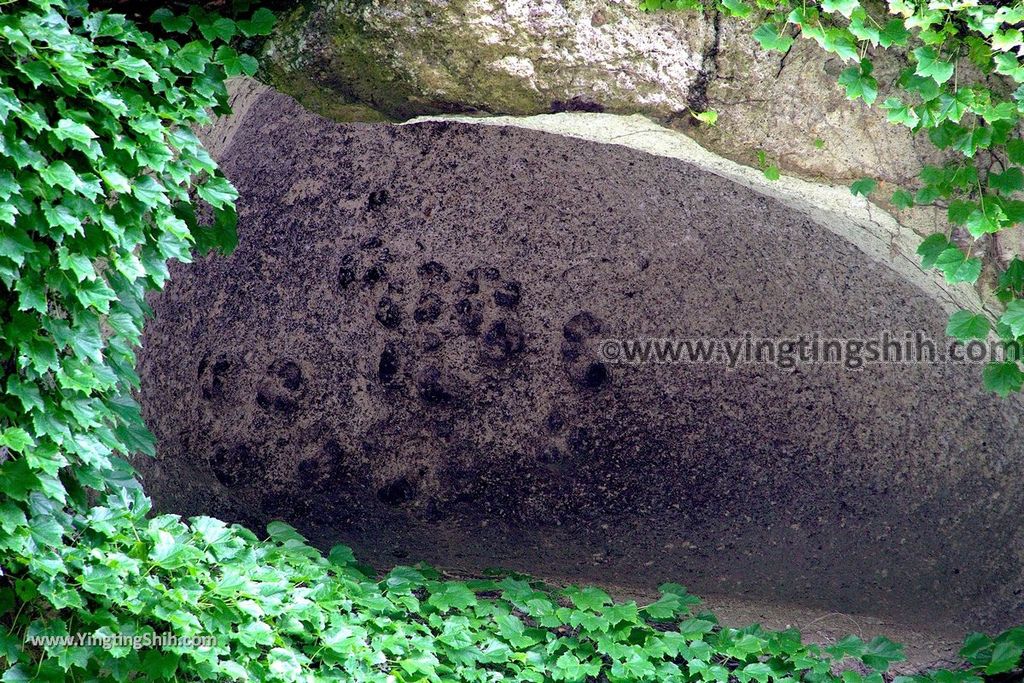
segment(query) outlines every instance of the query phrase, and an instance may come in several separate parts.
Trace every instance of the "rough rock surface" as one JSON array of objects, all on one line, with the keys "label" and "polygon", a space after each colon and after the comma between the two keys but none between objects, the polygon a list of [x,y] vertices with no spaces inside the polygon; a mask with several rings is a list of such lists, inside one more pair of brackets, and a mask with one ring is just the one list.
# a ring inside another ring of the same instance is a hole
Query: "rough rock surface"
[{"label": "rough rock surface", "polygon": [[[897,187],[917,187],[916,177],[923,164],[943,164],[946,157],[921,136],[887,122],[884,110],[849,100],[836,80],[846,64],[810,40],[798,39],[787,54],[764,51],[751,36],[759,21],[727,17],[714,12],[679,11],[641,12],[638,0],[409,0],[310,0],[286,15],[265,48],[264,79],[316,112],[339,121],[405,120],[415,116],[456,113],[518,115],[578,111],[643,114],[668,127],[684,131],[714,153],[756,168],[760,151],[787,175],[844,186],[863,176],[881,181],[874,198],[890,211],[888,199]],[[944,207],[915,207],[897,212],[900,223],[921,235],[947,230]],[[1004,263],[1024,249],[1017,231],[981,239],[973,253]],[[879,50],[872,57],[882,102],[907,62],[898,53]],[[691,114],[710,109],[719,113],[717,126],[700,125]],[[985,273],[977,290],[990,291],[994,275]]]},{"label": "rough rock surface", "polygon": [[[714,25],[698,14],[641,15],[630,1],[590,2],[463,0],[428,0],[409,3],[331,1],[303,5],[283,21],[265,54],[272,72],[283,75],[282,84],[302,94],[301,87],[325,88],[393,117],[452,110],[527,113],[563,108],[647,109],[667,113],[682,112],[703,86],[705,54],[715,43]],[[309,83],[294,82],[296,75],[308,77]]]},{"label": "rough rock surface", "polygon": [[[824,51],[813,40],[797,39],[786,54],[764,51],[752,37],[757,23],[722,18],[713,72],[707,87],[708,106],[720,113],[718,126],[701,127],[689,132],[711,149],[733,159],[750,162],[757,150],[763,150],[771,161],[788,173],[844,184],[861,177],[871,177],[896,186],[914,187],[922,164],[939,162],[941,155],[923,136],[915,139],[907,128],[889,123],[882,109],[847,99],[844,89],[836,83],[841,72],[852,64]],[[888,87],[905,67],[892,53],[880,52],[872,57],[880,87],[879,102],[885,99]]]},{"label": "rough rock surface", "polygon": [[975,368],[948,364],[876,366],[857,371],[812,364],[787,373],[771,366],[669,365],[624,366],[602,363],[598,341],[606,337],[777,335],[863,336],[919,328],[940,339],[946,316],[934,299],[843,239],[776,201],[676,160],[531,131],[464,124],[340,125],[312,116],[282,95],[256,97],[219,157],[241,192],[240,247],[234,255],[176,267],[168,290],[152,299],[157,318],[147,326],[141,362],[143,406],[159,445],[159,459],[140,463],[148,488],[162,508],[259,524],[284,517],[322,545],[344,540],[377,565],[422,560],[469,570],[498,565],[553,576],[648,586],[671,578],[695,589],[974,627],[1006,625],[1024,616],[1021,599],[1021,403],[984,395]]}]

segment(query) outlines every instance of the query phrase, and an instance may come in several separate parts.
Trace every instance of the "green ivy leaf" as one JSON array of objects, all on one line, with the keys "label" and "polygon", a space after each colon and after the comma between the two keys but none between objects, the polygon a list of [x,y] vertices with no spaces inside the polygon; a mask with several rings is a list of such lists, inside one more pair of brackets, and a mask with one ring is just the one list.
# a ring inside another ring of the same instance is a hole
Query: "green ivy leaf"
[{"label": "green ivy leaf", "polygon": [[998,231],[1004,227],[1006,222],[1006,215],[999,206],[983,201],[982,204],[969,215],[966,221],[966,225],[970,234],[976,238],[984,234],[993,233]]},{"label": "green ivy leaf", "polygon": [[56,186],[72,191],[76,191],[81,186],[81,180],[75,172],[66,162],[61,160],[52,163],[39,173],[44,182],[49,185]]},{"label": "green ivy leaf", "polygon": [[55,137],[60,140],[65,141],[72,141],[79,144],[79,149],[87,148],[97,136],[88,126],[69,119],[61,119],[53,130]]},{"label": "green ivy leaf", "polygon": [[914,49],[913,53],[917,61],[917,67],[915,73],[921,76],[930,78],[940,85],[945,83],[952,77],[954,70],[954,65],[949,62],[943,61],[934,48],[925,46]]},{"label": "green ivy leaf", "polygon": [[947,271],[947,281],[953,284],[959,283],[974,284],[978,279],[982,269],[982,262],[980,258],[974,257],[965,260],[956,270],[951,276]]},{"label": "green ivy leaf", "polygon": [[822,9],[827,12],[833,13],[837,12],[847,18],[850,18],[854,11],[860,7],[860,0],[823,0],[822,5]]},{"label": "green ivy leaf", "polygon": [[223,65],[228,76],[233,77],[244,74],[250,76],[254,75],[257,69],[257,64],[255,59],[248,55],[244,55],[240,54],[230,46],[224,45],[219,48],[215,54],[216,60]]},{"label": "green ivy leaf", "polygon": [[1021,65],[1016,55],[1008,53],[1001,53],[994,56],[995,72],[1008,77],[1019,83],[1024,82],[1024,66]]},{"label": "green ivy leaf", "polygon": [[276,20],[275,15],[269,10],[265,8],[260,8],[253,13],[252,17],[248,20],[238,22],[238,29],[247,37],[270,35]]},{"label": "green ivy leaf", "polygon": [[3,501],[0,505],[0,527],[8,534],[12,534],[20,527],[25,527],[28,523],[24,511],[16,503],[9,501]]},{"label": "green ivy leaf", "polygon": [[123,73],[132,79],[150,82],[156,82],[160,80],[160,76],[152,67],[148,62],[140,58],[125,55],[112,63],[111,67]]},{"label": "green ivy leaf", "polygon": [[611,597],[603,590],[593,587],[588,587],[581,589],[570,587],[566,591],[567,596],[577,609],[599,611],[605,606],[612,602]]},{"label": "green ivy leaf", "polygon": [[62,545],[63,527],[57,520],[52,517],[46,516],[35,516],[29,522],[28,526],[30,533],[38,548],[42,549],[49,548],[53,548]]},{"label": "green ivy leaf", "polygon": [[936,233],[926,238],[918,248],[917,252],[922,258],[922,267],[927,269],[935,266],[941,254],[951,247],[950,241],[944,234]]},{"label": "green ivy leaf", "polygon": [[993,645],[992,639],[985,634],[974,632],[965,637],[964,644],[958,655],[962,659],[975,666],[985,666],[990,660],[990,652]]},{"label": "green ivy leaf", "polygon": [[180,566],[186,553],[186,547],[175,538],[172,534],[165,530],[161,529],[155,531],[155,541],[149,555],[150,561],[163,568],[170,569]]},{"label": "green ivy leaf", "polygon": [[711,110],[706,110],[708,111],[698,112],[693,114],[695,119],[710,126],[714,126],[717,122],[718,118],[718,112]]},{"label": "green ivy leaf", "polygon": [[45,410],[45,405],[38,387],[32,382],[27,380],[23,380],[16,376],[11,376],[8,381],[7,386],[7,393],[17,398],[26,412],[37,410],[41,412]]},{"label": "green ivy leaf", "polygon": [[972,313],[971,311],[961,310],[952,315],[946,329],[946,334],[962,341],[973,339],[985,339],[989,333],[990,327],[989,321],[984,315]]},{"label": "green ivy leaf", "polygon": [[[985,673],[989,675],[1001,674],[1014,670],[1019,666],[1024,655],[1024,644],[1007,640],[995,643],[989,663],[985,668]],[[1024,378],[1018,377],[1014,391],[1019,391],[1021,387],[1020,380]],[[1012,380],[1001,386],[1013,386],[1014,381]],[[1012,370],[1008,368],[1005,373],[1012,376]],[[1016,363],[1011,363],[1016,368]]]},{"label": "green ivy leaf", "polygon": [[354,565],[356,564],[356,559],[352,551],[349,547],[342,545],[336,545],[331,548],[328,557],[329,561],[335,565],[343,567]]},{"label": "green ivy leaf", "polygon": [[847,97],[851,99],[861,98],[869,105],[873,104],[877,97],[877,82],[871,75],[873,67],[869,60],[864,59],[859,66],[849,68],[843,71],[838,80],[839,84],[845,87]]},{"label": "green ivy leaf", "polygon": [[906,29],[903,21],[899,19],[891,19],[881,28],[879,36],[879,42],[882,47],[888,48],[895,45],[905,45],[910,37],[910,33]]},{"label": "green ivy leaf", "polygon": [[856,37],[858,41],[869,43],[874,46],[879,44],[881,35],[879,29],[874,22],[868,23],[869,19],[867,13],[861,8],[857,8],[852,14],[849,26],[849,31]]},{"label": "green ivy leaf", "polygon": [[920,123],[920,119],[915,110],[895,97],[889,97],[884,102],[882,107],[887,113],[887,120],[891,123],[903,125],[909,128],[914,128]]},{"label": "green ivy leaf", "polygon": [[746,681],[755,680],[759,683],[767,683],[775,675],[774,671],[767,663],[757,662],[744,665],[737,673],[741,681]]},{"label": "green ivy leaf", "polygon": [[967,222],[968,218],[977,211],[980,205],[976,202],[960,199],[951,201],[947,209],[947,218],[950,223],[954,225],[962,225]]},{"label": "green ivy leaf", "polygon": [[188,33],[192,26],[192,19],[186,15],[177,16],[167,8],[161,8],[154,12],[150,17],[150,21],[154,23],[159,23],[164,30],[171,33]]},{"label": "green ivy leaf", "polygon": [[890,200],[894,207],[901,210],[910,208],[914,206],[914,202],[913,195],[907,191],[899,188],[898,190],[894,191]]},{"label": "green ivy leaf", "polygon": [[761,25],[753,34],[754,39],[760,44],[763,49],[770,51],[785,52],[789,50],[793,43],[793,38],[784,32],[783,28],[775,25],[766,23]]},{"label": "green ivy leaf", "polygon": [[1024,336],[1024,300],[1017,300],[1011,301],[998,321],[1010,328],[1014,337]]},{"label": "green ivy leaf", "polygon": [[987,364],[983,372],[983,383],[985,389],[996,393],[1001,397],[1005,397],[1012,393],[1019,392],[1024,384],[1024,375],[1015,361],[1008,361],[998,362],[994,361]]},{"label": "green ivy leaf", "polygon": [[935,262],[935,266],[942,270],[949,284],[962,283],[972,283],[976,281],[981,271],[981,261],[977,258],[968,258],[957,246],[951,245],[938,255]]},{"label": "green ivy leaf", "polygon": [[992,48],[997,51],[1006,52],[1022,46],[1022,34],[1020,30],[1016,29],[1010,29],[1008,30],[999,30],[995,31],[992,37],[991,44]]},{"label": "green ivy leaf", "polygon": [[177,51],[173,59],[174,66],[185,73],[191,73],[202,72],[212,57],[212,50],[207,42],[196,40],[190,42]]},{"label": "green ivy leaf", "polygon": [[201,35],[208,41],[213,42],[218,41],[225,42],[230,41],[236,32],[236,23],[230,19],[223,17],[218,17],[212,21],[207,23],[200,23],[199,28]]},{"label": "green ivy leaf", "polygon": [[210,179],[203,185],[199,186],[198,191],[200,197],[216,208],[222,208],[234,202],[238,196],[237,192],[233,186],[222,176],[218,176]]},{"label": "green ivy leaf", "polygon": [[0,256],[6,257],[12,260],[16,265],[21,266],[25,261],[25,257],[36,252],[37,248],[32,240],[25,231],[12,226],[7,228],[0,229]]},{"label": "green ivy leaf", "polygon": [[305,544],[306,540],[293,526],[281,521],[272,521],[267,526],[267,532],[270,539],[278,543],[283,543],[296,542],[301,544]]},{"label": "green ivy leaf", "polygon": [[971,110],[975,103],[974,94],[970,89],[965,88],[961,88],[952,93],[943,92],[939,95],[940,107],[940,117],[954,123],[959,122],[967,111]]},{"label": "green ivy leaf", "polygon": [[877,184],[875,180],[870,178],[862,178],[851,184],[850,189],[851,193],[855,196],[859,195],[866,197],[870,195],[875,189]]},{"label": "green ivy leaf", "polygon": [[19,427],[9,427],[0,433],[0,446],[4,446],[16,452],[23,453],[29,449],[35,447],[35,441],[27,431]]},{"label": "green ivy leaf", "polygon": [[474,593],[463,584],[455,582],[448,583],[439,584],[432,588],[427,603],[442,612],[446,612],[452,609],[465,609],[478,603]]},{"label": "green ivy leaf", "polygon": [[982,126],[966,130],[953,143],[954,148],[961,152],[966,156],[970,158],[974,157],[978,150],[982,149],[986,149],[991,146],[992,138],[992,129],[987,127]]},{"label": "green ivy leaf", "polygon": [[1009,159],[1011,163],[1019,165],[1024,165],[1024,140],[1017,138],[1009,140],[1006,144],[1006,147]]},{"label": "green ivy leaf", "polygon": [[75,295],[82,305],[91,308],[93,308],[103,313],[108,313],[110,302],[116,299],[116,294],[103,280],[97,279],[90,281],[87,280],[80,283],[75,291]]},{"label": "green ivy leaf", "polygon": [[170,202],[167,196],[166,188],[155,179],[147,175],[137,179],[135,184],[132,188],[132,194],[140,200],[146,207],[154,207],[162,204],[168,206]]},{"label": "green ivy leaf", "polygon": [[824,35],[821,41],[821,46],[826,50],[834,53],[841,57],[844,61],[854,60],[858,58],[858,53],[854,37],[847,30],[835,27],[830,27],[825,30]]},{"label": "green ivy leaf", "polygon": [[15,284],[15,289],[19,294],[19,302],[18,311],[37,311],[45,315],[48,310],[46,286],[36,273],[29,273],[19,279]]},{"label": "green ivy leaf", "polygon": [[0,679],[4,683],[29,683],[35,679],[35,675],[26,667],[20,664],[16,664],[6,670]]},{"label": "green ivy leaf", "polygon": [[990,174],[988,178],[988,183],[989,187],[1007,196],[1019,191],[1024,190],[1024,172],[1018,167],[1014,166],[1009,168],[1001,174],[997,173]]}]

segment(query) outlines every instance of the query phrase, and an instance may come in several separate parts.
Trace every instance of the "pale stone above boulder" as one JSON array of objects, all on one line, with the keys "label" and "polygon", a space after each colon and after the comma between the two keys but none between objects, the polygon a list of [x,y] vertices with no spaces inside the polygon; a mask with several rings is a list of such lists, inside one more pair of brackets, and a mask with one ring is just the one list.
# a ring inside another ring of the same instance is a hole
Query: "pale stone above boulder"
[{"label": "pale stone above boulder", "polygon": [[[632,0],[578,1],[418,0],[414,2],[315,2],[304,5],[285,18],[266,50],[264,59],[279,88],[289,93],[305,86],[368,106],[394,118],[441,111],[477,111],[520,114],[565,109],[645,110],[669,115],[686,111],[703,93],[707,55],[716,42],[716,22],[699,14],[650,15],[638,12]],[[294,83],[294,77],[305,77],[309,83]]]},{"label": "pale stone above boulder", "polygon": [[[266,48],[264,61],[273,84],[316,112],[341,120],[367,120],[383,115],[397,121],[423,114],[471,112],[520,115],[576,110],[647,115],[662,122],[688,127],[694,123],[690,113],[713,109],[720,113],[716,127],[696,126],[689,132],[715,152],[751,164],[758,149],[788,172],[843,183],[867,175],[895,185],[912,181],[922,161],[936,157],[925,140],[915,141],[907,131],[887,123],[883,111],[847,99],[835,79],[847,65],[809,40],[798,40],[786,55],[763,51],[751,35],[757,24],[704,11],[643,12],[637,0],[408,0],[314,0],[287,14]],[[889,54],[875,56],[876,73],[883,88],[904,67]]]}]

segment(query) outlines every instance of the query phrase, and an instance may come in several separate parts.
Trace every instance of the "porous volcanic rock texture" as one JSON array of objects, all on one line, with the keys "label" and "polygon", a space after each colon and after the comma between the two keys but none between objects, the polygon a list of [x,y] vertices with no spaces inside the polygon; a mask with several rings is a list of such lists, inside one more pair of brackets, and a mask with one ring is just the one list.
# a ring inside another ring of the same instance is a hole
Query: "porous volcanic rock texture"
[{"label": "porous volcanic rock texture", "polygon": [[466,571],[498,566],[575,579],[647,586],[674,579],[693,589],[976,627],[1004,626],[1021,619],[1022,402],[988,396],[980,389],[980,367],[945,364],[872,365],[855,372],[836,365],[804,364],[787,371],[768,364],[727,369],[715,363],[625,365],[603,362],[602,339],[634,337],[787,337],[818,331],[822,337],[876,338],[882,330],[915,331],[941,341],[947,317],[934,300],[823,227],[771,199],[679,161],[532,131],[470,124],[337,124],[307,113],[287,97],[270,93],[252,102],[219,157],[240,192],[240,245],[234,255],[175,266],[168,290],[151,298],[156,317],[147,327],[141,359],[144,412],[158,439],[159,457],[139,463],[148,489],[163,510],[218,516],[256,526],[281,517],[323,546],[344,541],[377,567],[422,560]]}]

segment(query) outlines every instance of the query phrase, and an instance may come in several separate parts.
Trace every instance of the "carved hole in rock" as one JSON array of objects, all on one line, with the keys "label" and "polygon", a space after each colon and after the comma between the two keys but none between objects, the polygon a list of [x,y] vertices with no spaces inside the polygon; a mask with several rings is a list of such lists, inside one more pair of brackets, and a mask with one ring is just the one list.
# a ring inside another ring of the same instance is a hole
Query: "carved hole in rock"
[{"label": "carved hole in rock", "polygon": [[346,126],[317,119],[279,95],[265,95],[251,107],[220,157],[240,193],[240,246],[233,255],[175,267],[169,288],[151,300],[157,316],[147,328],[141,366],[146,419],[159,440],[160,464],[138,463],[160,507],[186,514],[211,514],[259,526],[279,516],[324,547],[345,541],[366,561],[384,567],[405,557],[468,570],[499,566],[573,580],[647,587],[669,580],[709,593],[926,621],[1001,628],[1021,619],[1020,531],[1022,461],[1020,403],[983,394],[976,367],[947,364],[869,365],[855,372],[838,365],[801,364],[787,371],[766,363],[729,370],[717,363],[615,364],[602,357],[601,342],[608,338],[789,337],[818,331],[823,337],[869,339],[884,331],[922,331],[940,341],[947,316],[938,301],[824,227],[774,200],[682,162],[618,147],[517,129],[442,123],[405,126]]}]

